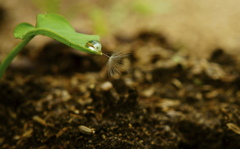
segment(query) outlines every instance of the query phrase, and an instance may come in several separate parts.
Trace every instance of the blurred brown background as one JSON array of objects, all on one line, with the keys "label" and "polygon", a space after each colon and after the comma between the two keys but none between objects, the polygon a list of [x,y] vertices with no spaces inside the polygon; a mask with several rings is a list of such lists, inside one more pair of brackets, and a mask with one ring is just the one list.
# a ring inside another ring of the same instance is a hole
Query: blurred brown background
[{"label": "blurred brown background", "polygon": [[[118,1],[108,0],[23,0],[0,0],[0,23],[0,62],[6,55],[20,40],[14,39],[13,34],[14,27],[21,22],[28,22],[35,25],[35,18],[38,13],[42,13],[53,12],[58,13],[66,17],[71,23],[77,31],[92,34],[99,34],[104,42],[113,40],[114,36],[121,36],[126,38],[130,38],[142,31],[147,31],[160,33],[164,35],[171,44],[175,46],[180,50],[190,53],[195,56],[208,56],[211,51],[217,48],[221,48],[231,53],[238,54],[240,47],[240,1],[234,0],[200,0],[183,0],[179,1],[173,0],[137,0],[133,1],[123,0]],[[34,50],[39,49],[48,41],[53,39],[38,36],[27,45]]]}]

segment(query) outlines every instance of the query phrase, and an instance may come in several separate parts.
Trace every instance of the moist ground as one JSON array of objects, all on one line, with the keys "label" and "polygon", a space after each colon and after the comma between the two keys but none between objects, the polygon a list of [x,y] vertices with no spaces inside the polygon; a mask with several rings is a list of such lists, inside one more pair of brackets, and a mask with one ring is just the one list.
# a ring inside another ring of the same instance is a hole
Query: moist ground
[{"label": "moist ground", "polygon": [[[143,32],[130,40],[123,37],[116,37],[116,42],[119,46],[127,45],[126,51],[130,52],[130,56],[122,61],[127,69],[121,74],[112,77],[107,74],[105,66],[107,58],[103,56],[81,54],[57,42],[51,42],[36,54],[31,55],[28,48],[23,50],[18,61],[10,66],[0,84],[0,144],[1,148],[37,148],[41,149],[52,148],[143,148],[239,148],[240,120],[239,100],[240,94],[239,88],[240,78],[239,74],[240,68],[235,56],[227,53],[224,49],[217,49],[207,58],[198,59],[185,54],[168,43],[165,37],[157,33]],[[78,128],[82,125],[91,129],[86,133]]]}]

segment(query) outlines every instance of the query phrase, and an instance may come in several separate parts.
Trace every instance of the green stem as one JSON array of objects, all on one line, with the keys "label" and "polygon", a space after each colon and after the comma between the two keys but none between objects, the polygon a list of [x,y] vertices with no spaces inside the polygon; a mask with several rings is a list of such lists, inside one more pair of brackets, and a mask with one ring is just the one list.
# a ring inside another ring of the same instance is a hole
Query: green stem
[{"label": "green stem", "polygon": [[22,49],[23,49],[34,36],[30,36],[32,37],[29,37],[25,39],[16,46],[7,56],[2,62],[0,66],[0,79],[1,79],[6,69],[11,62],[20,51]]}]

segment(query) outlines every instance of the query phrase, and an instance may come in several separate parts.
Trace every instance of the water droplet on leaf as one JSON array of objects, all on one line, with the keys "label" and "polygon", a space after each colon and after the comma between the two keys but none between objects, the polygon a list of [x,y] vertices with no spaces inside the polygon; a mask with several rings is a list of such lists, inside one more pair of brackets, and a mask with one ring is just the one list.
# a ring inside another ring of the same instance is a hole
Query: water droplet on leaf
[{"label": "water droplet on leaf", "polygon": [[97,41],[95,40],[91,40],[93,41],[88,41],[85,46],[87,48],[91,49],[92,51],[101,52],[101,48],[102,48],[101,44]]}]

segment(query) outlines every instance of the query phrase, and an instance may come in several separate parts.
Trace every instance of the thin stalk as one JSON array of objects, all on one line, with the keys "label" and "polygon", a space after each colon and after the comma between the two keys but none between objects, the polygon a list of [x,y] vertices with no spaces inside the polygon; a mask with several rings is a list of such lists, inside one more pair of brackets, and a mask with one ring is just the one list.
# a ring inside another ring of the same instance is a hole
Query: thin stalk
[{"label": "thin stalk", "polygon": [[109,58],[111,57],[107,55],[108,54],[102,53],[103,55]]},{"label": "thin stalk", "polygon": [[1,79],[5,71],[11,62],[20,51],[22,49],[23,49],[34,36],[30,36],[32,37],[29,37],[25,39],[16,46],[7,56],[2,62],[0,66],[0,79]]}]

